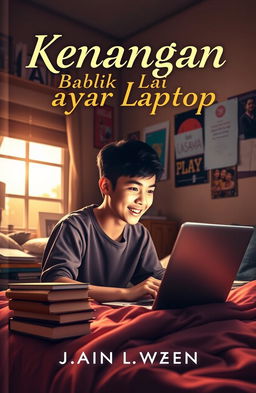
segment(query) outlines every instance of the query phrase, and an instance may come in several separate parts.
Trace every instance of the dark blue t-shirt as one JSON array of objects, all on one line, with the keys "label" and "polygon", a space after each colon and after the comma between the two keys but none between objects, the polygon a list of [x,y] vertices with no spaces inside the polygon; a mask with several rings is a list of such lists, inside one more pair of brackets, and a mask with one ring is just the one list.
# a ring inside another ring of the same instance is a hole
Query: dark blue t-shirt
[{"label": "dark blue t-shirt", "polygon": [[115,287],[126,287],[129,282],[136,284],[151,276],[162,280],[165,271],[162,267],[158,259],[155,248],[149,233],[145,227],[139,223],[135,225],[126,225],[123,232],[122,241],[116,241],[107,236],[98,223],[94,214],[93,210],[96,206],[92,205],[72,213],[61,220],[54,229],[49,240],[44,254],[41,281],[54,281],[57,277],[64,276],[77,281],[88,282],[93,285]]}]

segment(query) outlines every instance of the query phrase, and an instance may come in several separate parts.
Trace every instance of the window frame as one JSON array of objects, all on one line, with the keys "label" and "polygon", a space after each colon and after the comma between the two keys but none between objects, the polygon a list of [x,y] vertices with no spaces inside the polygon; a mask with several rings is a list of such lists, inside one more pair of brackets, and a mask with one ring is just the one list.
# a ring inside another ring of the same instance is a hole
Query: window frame
[{"label": "window frame", "polygon": [[[68,172],[69,160],[68,149],[63,147],[59,146],[62,150],[61,159],[61,164],[58,164],[46,161],[35,160],[29,158],[29,145],[32,141],[23,140],[25,143],[25,156],[24,158],[12,156],[0,153],[0,158],[9,159],[17,161],[25,162],[25,191],[24,195],[22,195],[7,193],[5,195],[6,198],[15,198],[24,200],[24,211],[25,227],[14,227],[15,230],[27,230],[32,232],[36,232],[38,228],[29,228],[29,201],[33,200],[51,202],[59,202],[61,205],[61,214],[65,214],[67,212],[68,198]],[[29,196],[29,163],[34,163],[42,165],[46,165],[61,168],[61,190],[62,198],[52,198],[36,196]],[[57,147],[58,146],[45,143],[39,143],[45,145]],[[5,230],[9,229],[6,227],[1,227],[1,229]],[[19,139],[18,137],[13,139]]]}]

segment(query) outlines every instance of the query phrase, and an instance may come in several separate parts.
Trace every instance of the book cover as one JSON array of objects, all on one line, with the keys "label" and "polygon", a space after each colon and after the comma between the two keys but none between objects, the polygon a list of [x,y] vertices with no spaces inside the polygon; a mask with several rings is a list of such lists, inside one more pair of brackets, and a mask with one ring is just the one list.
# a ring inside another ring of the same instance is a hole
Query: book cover
[{"label": "book cover", "polygon": [[[164,216],[178,224],[188,221],[246,225],[255,225],[255,125],[255,56],[254,49],[256,3],[252,0],[240,2],[215,0],[183,2],[160,1],[154,4],[147,2],[89,2],[1,0],[0,64],[0,182],[5,183],[4,202],[0,192],[1,232],[28,231],[41,238],[47,238],[61,217],[85,205],[102,202],[98,187],[98,174],[95,162],[100,147],[111,141],[133,136],[145,140],[145,131],[152,128],[163,133],[165,138],[154,137],[152,143],[160,155],[165,151],[165,179],[158,184],[150,216]],[[164,392],[193,390],[198,393],[235,391],[249,393],[254,391],[255,378],[251,371],[255,369],[255,354],[251,323],[252,306],[255,302],[253,282],[230,297],[234,309],[217,307],[212,310],[203,309],[157,314],[130,308],[127,312],[99,307],[101,319],[92,324],[92,337],[66,340],[58,346],[39,345],[36,339],[11,337],[10,346],[7,337],[8,312],[0,308],[4,332],[0,339],[3,351],[0,375],[4,393],[34,393],[40,387],[41,393],[52,392],[59,393],[81,391],[89,392],[141,391],[154,392],[158,389]],[[215,115],[220,128],[212,126],[218,154],[225,155],[227,133],[232,140],[232,129],[225,121],[225,107],[222,103],[230,97],[239,97],[238,124],[246,117],[251,132],[239,132],[240,139],[237,143],[237,164],[246,176],[241,179],[235,165],[233,194],[215,197],[213,173],[217,168],[210,168],[207,175],[201,166],[205,153],[191,154],[204,139],[196,127],[180,133],[184,149],[178,165],[175,155],[175,116],[184,117],[190,111],[204,123],[204,115],[208,108],[217,104]],[[160,243],[168,241],[158,226],[156,232]],[[157,357],[142,363],[147,350],[152,357],[158,351]],[[9,273],[9,267],[0,264],[0,274]],[[27,265],[20,264],[15,271],[26,272]],[[176,187],[177,176],[181,176],[183,187]],[[21,359],[28,371],[26,375],[20,367]],[[154,127],[166,123],[165,130]],[[12,366],[4,373],[7,363]],[[184,354],[192,348],[194,353]],[[196,365],[195,351],[199,357]],[[203,181],[197,181],[203,173]],[[8,370],[12,378],[6,378]]]},{"label": "book cover", "polygon": [[88,284],[86,283],[72,283],[52,282],[45,282],[43,283],[10,283],[9,286],[10,289],[23,290],[41,290],[60,291],[64,291],[62,290],[69,291],[81,289],[88,289]]},{"label": "book cover", "polygon": [[75,300],[84,299],[82,300],[88,299],[88,290],[86,289],[68,291],[62,290],[63,291],[39,290],[22,290],[8,289],[6,292],[6,296],[10,299],[26,300],[39,301],[46,302],[46,301],[50,302],[59,301]]},{"label": "book cover", "polygon": [[17,262],[19,261],[24,263],[27,262],[34,262],[36,261],[36,257],[27,253],[23,252],[19,250],[6,248],[1,248],[0,251],[0,262]]}]

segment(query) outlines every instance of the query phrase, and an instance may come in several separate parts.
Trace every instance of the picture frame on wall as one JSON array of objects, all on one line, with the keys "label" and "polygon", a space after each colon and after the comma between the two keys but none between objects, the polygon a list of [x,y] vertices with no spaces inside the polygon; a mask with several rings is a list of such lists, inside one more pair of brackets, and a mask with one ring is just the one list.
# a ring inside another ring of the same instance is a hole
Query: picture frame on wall
[{"label": "picture frame on wall", "polygon": [[236,96],[229,97],[228,99],[232,99],[237,98],[238,102],[238,116],[239,138],[240,140],[249,139],[256,139],[256,89],[248,92],[240,94]]},{"label": "picture frame on wall", "polygon": [[168,161],[169,141],[169,121],[165,122],[159,123],[152,126],[147,127],[143,129],[143,140],[153,148],[157,153],[164,170],[160,180],[168,180],[168,165],[169,159]]},{"label": "picture frame on wall", "polygon": [[109,143],[114,141],[114,108],[108,105],[104,105],[104,106],[95,107],[94,110],[94,147],[100,149],[105,145]]},{"label": "picture frame on wall", "polygon": [[39,237],[49,237],[56,224],[58,223],[63,216],[64,215],[60,213],[40,212],[39,213],[39,225],[38,232]]},{"label": "picture frame on wall", "polygon": [[234,197],[238,196],[237,166],[230,166],[232,167],[216,168],[211,171],[211,198],[216,199],[230,197]]},{"label": "picture frame on wall", "polygon": [[244,178],[255,177],[256,175],[256,90],[253,90],[234,96],[229,97],[228,99],[232,99],[237,98],[238,108],[238,120],[237,118],[239,134],[238,147],[239,157],[238,161],[237,174],[238,179]]}]

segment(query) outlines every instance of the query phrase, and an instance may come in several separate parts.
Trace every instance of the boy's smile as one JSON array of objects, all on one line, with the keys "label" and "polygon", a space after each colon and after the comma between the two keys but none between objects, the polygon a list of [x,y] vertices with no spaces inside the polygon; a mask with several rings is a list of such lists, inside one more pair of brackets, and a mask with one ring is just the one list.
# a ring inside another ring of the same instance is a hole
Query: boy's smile
[{"label": "boy's smile", "polygon": [[156,185],[156,176],[154,175],[150,177],[138,177],[120,176],[117,180],[114,190],[110,180],[105,177],[100,178],[99,185],[101,192],[104,196],[104,199],[102,204],[94,209],[95,216],[100,226],[107,235],[114,240],[120,241],[124,228],[126,224],[134,225],[137,224],[142,215],[149,209],[153,202],[153,196]]},{"label": "boy's smile", "polygon": [[109,219],[113,222],[124,227],[126,223],[134,225],[138,222],[140,218],[149,208],[153,202],[153,195],[155,188],[156,177],[154,175],[150,178],[134,177],[122,176],[118,178],[115,188],[113,189],[111,182],[105,178],[106,183],[103,182],[103,186],[105,197],[103,211],[104,209]]},{"label": "boy's smile", "polygon": [[153,195],[155,188],[155,184],[156,180],[155,176],[148,178],[134,177],[122,176],[118,178],[115,189],[110,191],[109,196],[109,205],[111,209],[113,215],[120,220],[126,223],[131,224],[136,224],[139,220],[142,215],[149,209],[153,202]]}]

